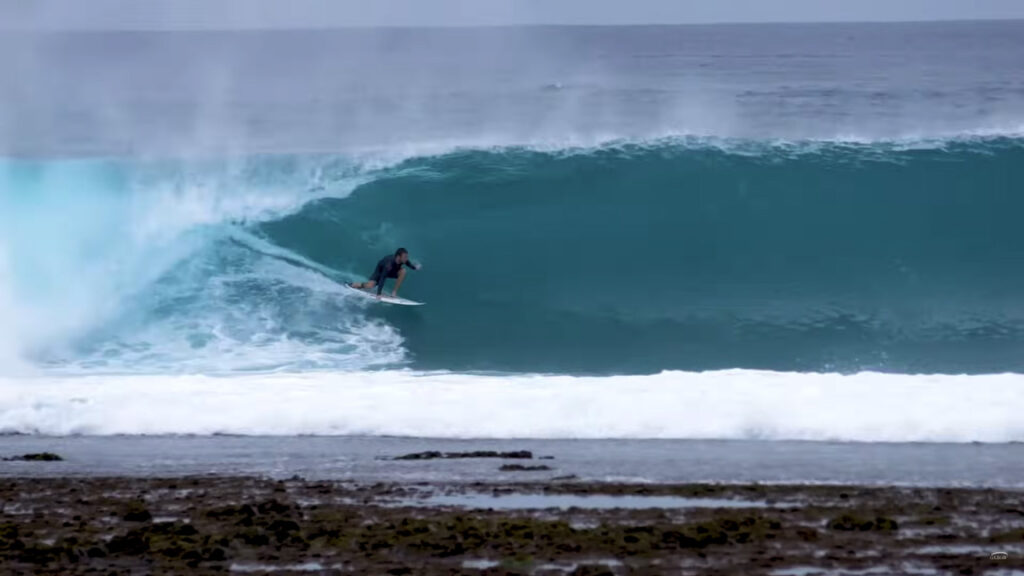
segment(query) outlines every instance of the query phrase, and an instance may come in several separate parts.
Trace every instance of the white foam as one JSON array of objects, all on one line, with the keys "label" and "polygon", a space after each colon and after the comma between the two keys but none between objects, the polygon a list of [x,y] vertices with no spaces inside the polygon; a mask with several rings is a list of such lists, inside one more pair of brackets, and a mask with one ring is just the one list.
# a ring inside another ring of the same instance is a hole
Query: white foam
[{"label": "white foam", "polygon": [[230,233],[230,224],[279,218],[320,197],[344,197],[367,178],[360,167],[342,161],[328,177],[322,172],[325,159],[293,160],[258,158],[212,161],[163,162],[90,160],[28,161],[0,161],[0,295],[0,373],[11,373],[24,357],[42,348],[53,350],[124,312],[124,302],[144,291],[176,265]]},{"label": "white foam", "polygon": [[[136,325],[119,327],[130,335],[128,342],[121,339],[103,345],[98,351],[58,365],[61,373],[103,372],[176,374],[194,372],[221,374],[237,371],[329,369],[357,370],[386,365],[400,365],[406,358],[402,337],[394,327],[361,313],[366,304],[351,296],[341,285],[327,278],[317,265],[294,265],[287,260],[307,261],[291,252],[279,248],[274,258],[250,258],[228,267],[199,260],[177,270],[173,278],[155,285],[148,291]],[[173,315],[163,316],[152,311],[171,306],[176,307]],[[219,271],[214,278],[203,278],[212,264]],[[303,332],[305,337],[291,337],[292,332]],[[224,256],[229,249],[224,247],[217,255]],[[199,290],[202,298],[189,297]]]},{"label": "white foam", "polygon": [[1024,374],[985,375],[811,374],[733,370],[701,373],[671,372],[648,376],[584,377],[524,375],[494,376],[408,371],[237,375],[229,377],[195,376],[123,376],[41,377],[0,380],[0,431],[54,435],[95,434],[381,435],[459,438],[660,438],[782,439],[899,442],[1003,442],[1024,440],[1024,424],[1019,413],[1024,403]]}]

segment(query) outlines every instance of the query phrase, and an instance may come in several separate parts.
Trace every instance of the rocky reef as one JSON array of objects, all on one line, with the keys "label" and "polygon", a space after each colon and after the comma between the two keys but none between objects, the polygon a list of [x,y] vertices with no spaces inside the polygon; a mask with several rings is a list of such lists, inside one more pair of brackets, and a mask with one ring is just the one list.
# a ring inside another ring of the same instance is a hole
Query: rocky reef
[{"label": "rocky reef", "polygon": [[[851,572],[983,574],[987,569],[1024,570],[1024,513],[1019,492],[997,490],[818,486],[608,484],[582,482],[435,484],[372,484],[214,476],[172,478],[9,478],[0,480],[0,562],[6,574],[128,574],[161,573],[220,574],[228,571],[282,574],[341,573],[408,574],[770,574],[789,567],[805,574]],[[539,499],[568,495],[575,497],[573,506],[506,507],[439,505],[432,498],[438,495],[482,499],[524,494]],[[578,497],[620,498],[630,506],[591,507]],[[674,497],[679,503],[636,506],[638,497]]]}]

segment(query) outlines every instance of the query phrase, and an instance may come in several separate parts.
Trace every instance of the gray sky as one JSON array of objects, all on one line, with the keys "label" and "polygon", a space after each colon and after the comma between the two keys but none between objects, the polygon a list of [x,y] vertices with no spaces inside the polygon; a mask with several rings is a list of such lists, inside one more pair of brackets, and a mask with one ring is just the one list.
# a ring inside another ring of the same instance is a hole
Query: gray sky
[{"label": "gray sky", "polygon": [[1024,18],[1024,0],[358,0],[0,0],[0,28],[31,29],[140,29],[241,28],[291,28],[357,26],[455,26],[561,24],[649,24],[747,22],[878,21]]}]

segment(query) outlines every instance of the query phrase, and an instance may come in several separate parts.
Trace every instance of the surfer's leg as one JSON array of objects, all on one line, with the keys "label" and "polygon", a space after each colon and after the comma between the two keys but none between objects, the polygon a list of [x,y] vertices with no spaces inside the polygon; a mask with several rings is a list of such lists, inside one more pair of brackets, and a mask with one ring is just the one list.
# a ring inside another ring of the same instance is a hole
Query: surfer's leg
[{"label": "surfer's leg", "polygon": [[383,281],[383,268],[379,263],[373,272],[369,277],[368,281],[361,283],[355,283],[349,284],[354,288],[367,290],[374,288],[379,281]]},{"label": "surfer's leg", "polygon": [[383,274],[383,268],[379,263],[373,272],[369,277],[368,281],[361,283],[352,283],[351,286],[355,288],[368,290],[373,288],[376,286],[377,282],[384,281]]}]

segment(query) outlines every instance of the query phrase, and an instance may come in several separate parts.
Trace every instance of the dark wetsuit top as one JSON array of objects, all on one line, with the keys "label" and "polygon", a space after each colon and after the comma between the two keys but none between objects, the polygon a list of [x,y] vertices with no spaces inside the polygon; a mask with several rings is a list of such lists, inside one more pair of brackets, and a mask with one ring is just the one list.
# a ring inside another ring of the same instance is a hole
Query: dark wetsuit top
[{"label": "dark wetsuit top", "polygon": [[[377,294],[380,295],[383,290],[385,278],[398,278],[398,273],[402,266],[397,263],[395,255],[389,255],[379,261],[370,279],[377,283]],[[417,269],[416,265],[408,260],[404,265],[412,269]]]}]

